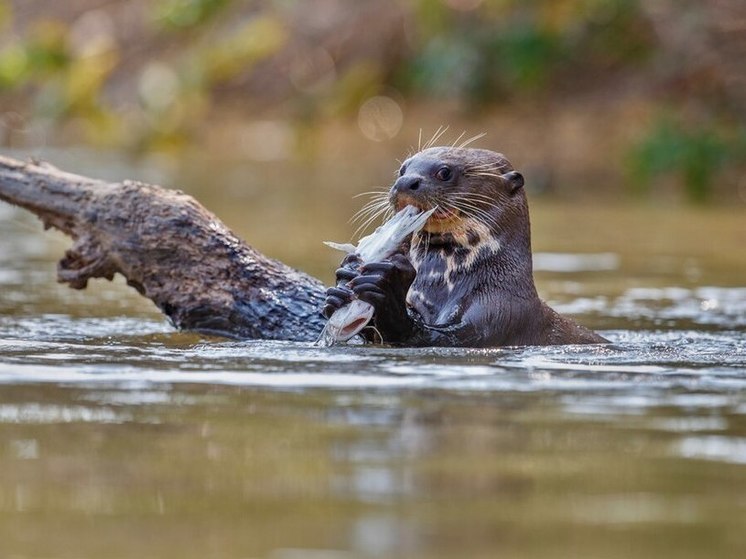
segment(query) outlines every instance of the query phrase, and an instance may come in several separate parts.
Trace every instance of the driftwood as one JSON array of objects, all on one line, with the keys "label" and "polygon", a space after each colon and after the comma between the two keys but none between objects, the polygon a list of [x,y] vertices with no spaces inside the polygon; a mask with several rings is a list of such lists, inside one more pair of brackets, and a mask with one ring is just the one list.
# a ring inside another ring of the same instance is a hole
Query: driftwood
[{"label": "driftwood", "polygon": [[46,163],[26,162],[0,157],[0,200],[25,208],[38,216],[47,228],[54,227],[75,240],[58,265],[58,279],[76,289],[84,289],[90,278],[112,278],[118,272],[125,277],[128,284],[153,301],[177,328],[236,338],[312,341],[317,338],[324,324],[320,311],[324,297],[324,287],[320,281],[261,254],[237,238],[223,223],[191,197],[181,192],[132,181],[110,183],[63,172]]}]

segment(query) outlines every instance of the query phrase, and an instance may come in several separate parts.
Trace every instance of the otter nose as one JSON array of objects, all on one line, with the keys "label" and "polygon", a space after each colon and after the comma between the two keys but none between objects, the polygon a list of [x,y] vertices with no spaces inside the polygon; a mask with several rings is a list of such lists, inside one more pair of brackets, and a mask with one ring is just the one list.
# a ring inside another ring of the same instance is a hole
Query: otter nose
[{"label": "otter nose", "polygon": [[394,185],[394,191],[412,191],[416,190],[420,187],[421,183],[421,177],[417,175],[412,175],[408,174],[402,176],[397,179]]}]

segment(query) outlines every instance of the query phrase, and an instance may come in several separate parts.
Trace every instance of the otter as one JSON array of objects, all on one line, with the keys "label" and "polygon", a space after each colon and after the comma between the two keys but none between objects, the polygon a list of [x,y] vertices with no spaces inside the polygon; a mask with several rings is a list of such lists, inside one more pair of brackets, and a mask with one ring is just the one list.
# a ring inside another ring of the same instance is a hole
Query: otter
[{"label": "otter", "polygon": [[346,256],[336,274],[336,286],[327,289],[323,314],[328,317],[355,296],[374,307],[372,326],[361,333],[368,341],[379,339],[388,344],[406,346],[482,347],[605,343],[609,340],[557,313],[539,298],[533,277],[529,214],[523,177],[502,154],[483,149],[460,147],[429,147],[408,158],[401,166],[398,177],[388,193],[388,203],[394,211],[410,204],[423,210],[437,208],[423,228],[390,259],[361,266],[354,256]]}]

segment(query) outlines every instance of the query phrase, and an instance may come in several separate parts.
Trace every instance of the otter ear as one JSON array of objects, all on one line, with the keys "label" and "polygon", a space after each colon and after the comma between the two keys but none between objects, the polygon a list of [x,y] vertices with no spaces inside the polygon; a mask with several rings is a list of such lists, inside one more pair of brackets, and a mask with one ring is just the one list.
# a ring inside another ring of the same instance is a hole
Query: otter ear
[{"label": "otter ear", "polygon": [[507,180],[510,185],[511,190],[511,194],[513,194],[523,187],[524,183],[524,178],[522,174],[517,171],[511,171],[502,176]]}]

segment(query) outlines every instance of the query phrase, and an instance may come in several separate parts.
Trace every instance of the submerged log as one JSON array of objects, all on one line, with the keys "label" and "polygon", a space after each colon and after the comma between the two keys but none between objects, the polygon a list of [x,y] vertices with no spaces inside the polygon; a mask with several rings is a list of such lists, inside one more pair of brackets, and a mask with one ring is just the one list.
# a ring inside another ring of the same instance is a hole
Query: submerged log
[{"label": "submerged log", "polygon": [[324,287],[320,281],[263,255],[240,240],[216,217],[191,197],[181,192],[132,181],[111,183],[63,172],[46,163],[20,161],[0,156],[0,199],[31,211],[41,219],[45,227],[58,229],[75,241],[58,265],[58,280],[76,289],[84,289],[91,278],[112,278],[117,272],[124,276],[128,284],[153,301],[177,328],[235,338],[310,341],[317,338],[325,322],[320,312],[324,298]]}]

